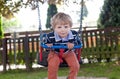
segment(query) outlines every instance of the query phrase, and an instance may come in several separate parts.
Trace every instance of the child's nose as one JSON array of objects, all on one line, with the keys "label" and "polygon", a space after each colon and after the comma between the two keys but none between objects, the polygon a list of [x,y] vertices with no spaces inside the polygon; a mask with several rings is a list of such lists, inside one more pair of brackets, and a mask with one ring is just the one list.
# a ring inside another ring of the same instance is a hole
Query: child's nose
[{"label": "child's nose", "polygon": [[62,28],[62,31],[66,30],[64,29],[66,28]]}]

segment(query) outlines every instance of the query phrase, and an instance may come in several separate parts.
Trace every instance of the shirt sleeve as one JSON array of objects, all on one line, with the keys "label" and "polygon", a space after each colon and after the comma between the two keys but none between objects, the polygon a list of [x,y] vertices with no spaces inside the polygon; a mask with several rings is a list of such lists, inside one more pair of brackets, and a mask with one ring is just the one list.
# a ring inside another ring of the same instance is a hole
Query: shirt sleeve
[{"label": "shirt sleeve", "polygon": [[75,40],[74,43],[75,45],[79,45],[83,43],[82,42],[79,35],[78,34],[77,32],[74,39]]},{"label": "shirt sleeve", "polygon": [[49,44],[54,42],[53,38],[50,37],[53,37],[53,32],[51,32],[49,33],[44,35],[43,38],[43,43],[45,44]]}]

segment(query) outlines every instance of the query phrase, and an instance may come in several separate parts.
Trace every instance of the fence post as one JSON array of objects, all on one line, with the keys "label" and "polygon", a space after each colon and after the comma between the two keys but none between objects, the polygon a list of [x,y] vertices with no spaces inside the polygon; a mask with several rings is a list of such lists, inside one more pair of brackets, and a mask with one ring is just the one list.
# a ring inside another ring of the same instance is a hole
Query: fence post
[{"label": "fence post", "polygon": [[3,68],[3,72],[7,71],[6,70],[7,60],[7,38],[4,38],[2,41],[3,51],[2,52],[2,56]]},{"label": "fence post", "polygon": [[29,41],[28,32],[26,32],[26,35],[24,39],[24,48],[25,60],[26,70],[29,71],[30,71],[31,67],[30,66],[30,61],[29,48]]}]

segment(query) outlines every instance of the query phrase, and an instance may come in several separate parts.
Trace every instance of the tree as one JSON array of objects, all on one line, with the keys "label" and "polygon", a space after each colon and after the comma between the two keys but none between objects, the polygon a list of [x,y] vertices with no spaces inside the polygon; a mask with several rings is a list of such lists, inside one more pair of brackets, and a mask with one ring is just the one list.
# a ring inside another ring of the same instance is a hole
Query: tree
[{"label": "tree", "polygon": [[19,11],[19,7],[21,6],[21,1],[13,2],[14,1],[1,0],[0,1],[0,38],[4,37],[3,36],[3,35],[2,22],[3,24],[2,19],[2,17],[4,17],[8,19],[10,19],[14,17],[14,14],[12,13],[15,13]]},{"label": "tree", "polygon": [[51,26],[50,21],[53,16],[57,13],[57,8],[55,4],[49,4],[48,10],[47,13],[47,19],[46,24],[46,28],[51,28]]},{"label": "tree", "polygon": [[98,24],[98,28],[102,28],[111,27],[120,27],[120,8],[119,4],[120,6],[120,1],[118,0],[105,0],[104,3],[104,5],[103,5],[101,13],[99,17]]},{"label": "tree", "polygon": [[0,40],[3,36],[3,32],[2,27],[2,23],[1,19],[2,17],[0,15]]},{"label": "tree", "polygon": [[[48,5],[49,5],[48,9],[47,18],[46,24],[46,28],[50,28],[51,30],[50,19],[51,19],[53,15],[57,13],[57,9],[56,5],[58,4],[59,5],[69,5],[72,1],[73,4],[78,5],[80,4],[81,6],[81,11],[78,11],[78,15],[79,13],[81,17],[80,20],[80,24],[82,25],[82,22],[83,18],[87,16],[88,12],[86,7],[85,2],[84,0],[81,0],[81,2],[74,0],[71,1],[67,0],[48,0]],[[82,14],[81,15],[81,13],[82,13]],[[82,27],[83,26],[81,26],[81,27]]]},{"label": "tree", "polygon": [[22,5],[21,1],[13,2],[14,1],[1,0],[0,1],[0,14],[1,16],[6,18],[9,19],[13,18],[14,16],[13,12],[14,13],[15,13],[19,11],[19,7],[23,6]]},{"label": "tree", "polygon": [[61,5],[64,0],[48,0],[48,4],[49,6],[48,7],[47,14],[46,27],[46,28],[51,29],[52,29],[51,26],[50,21],[53,16],[57,13],[57,6],[55,5],[60,4]]},{"label": "tree", "polygon": [[[25,0],[0,0],[0,17],[5,17],[5,18],[10,19],[14,17],[14,13],[17,13],[24,5],[25,7],[30,6],[33,10],[36,9],[38,7],[37,3],[39,2],[42,3],[43,3],[47,0],[27,0],[25,3]],[[51,14],[50,16],[53,16],[56,12],[57,14],[57,10],[56,5],[59,4],[59,5],[66,4],[68,2],[69,4],[69,0],[48,0],[48,6],[49,4],[48,13],[49,11],[48,15]],[[49,22],[51,17],[48,17],[46,25],[47,28],[50,28],[50,26]],[[2,19],[0,18],[0,22],[2,23]],[[86,13],[82,13],[86,16],[85,14],[88,12],[84,12]],[[73,0],[73,4],[75,1],[77,0]],[[50,10],[54,10],[55,11],[50,11]],[[78,1],[77,1],[78,3],[80,2]],[[0,27],[2,27],[1,25]]]},{"label": "tree", "polygon": [[18,27],[19,22],[17,21],[20,21],[16,18],[14,18],[9,20],[5,18],[3,18],[2,27],[2,29],[5,33],[5,31],[8,32],[13,28],[15,27],[15,29],[17,25]]}]

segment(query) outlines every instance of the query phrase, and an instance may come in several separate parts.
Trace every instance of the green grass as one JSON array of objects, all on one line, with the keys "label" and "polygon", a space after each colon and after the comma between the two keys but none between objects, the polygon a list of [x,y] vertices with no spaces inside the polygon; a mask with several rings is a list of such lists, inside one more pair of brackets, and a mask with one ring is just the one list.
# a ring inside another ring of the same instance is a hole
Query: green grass
[{"label": "green grass", "polygon": [[[113,62],[109,62],[111,63],[101,63],[87,64],[83,64],[82,63],[81,68],[79,72],[78,76],[93,77],[106,77],[110,79],[120,79],[120,66],[114,64],[116,63]],[[35,69],[30,72],[28,72],[24,70],[16,69],[18,70],[10,70],[4,73],[1,72],[0,75],[0,79],[44,79],[42,78],[47,77],[47,68],[37,68],[39,69]],[[69,72],[69,68],[67,67],[63,67],[59,69],[58,75],[61,76],[67,76]]]}]

